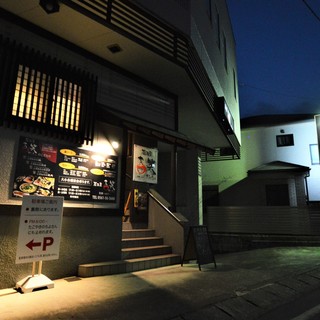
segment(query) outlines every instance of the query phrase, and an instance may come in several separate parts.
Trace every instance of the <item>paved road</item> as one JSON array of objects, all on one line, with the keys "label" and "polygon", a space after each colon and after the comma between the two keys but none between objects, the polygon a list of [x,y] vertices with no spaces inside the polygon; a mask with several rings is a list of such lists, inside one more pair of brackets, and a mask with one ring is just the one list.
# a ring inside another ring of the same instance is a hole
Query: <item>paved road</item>
[{"label": "paved road", "polygon": [[320,320],[320,289],[316,289],[318,290],[313,291],[308,294],[302,296],[282,306],[277,308],[266,314],[258,320]]},{"label": "paved road", "polygon": [[[256,320],[270,310],[290,301],[314,291],[314,304],[306,304],[300,310],[296,309],[294,313],[288,314],[289,306],[280,317],[271,316],[264,320],[291,319],[320,303],[316,300],[320,293],[320,250],[316,247],[296,247],[292,248],[273,248],[247,251],[217,256],[217,268],[212,264],[205,265],[200,272],[196,264],[177,265],[125,274],[87,278],[72,277],[54,280],[55,288],[24,294],[20,294],[11,288],[0,290],[0,319],[12,320],[75,319],[142,320],[203,320],[207,319],[224,320]],[[309,303],[312,299],[308,294],[305,300]]]}]

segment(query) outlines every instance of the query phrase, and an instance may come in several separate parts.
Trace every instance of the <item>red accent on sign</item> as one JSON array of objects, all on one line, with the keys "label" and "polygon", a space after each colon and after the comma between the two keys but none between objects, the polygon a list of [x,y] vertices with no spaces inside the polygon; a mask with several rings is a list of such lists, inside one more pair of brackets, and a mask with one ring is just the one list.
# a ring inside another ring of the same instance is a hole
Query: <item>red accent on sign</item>
[{"label": "red accent on sign", "polygon": [[44,158],[45,158],[49,161],[53,163],[56,163],[57,161],[57,148],[50,144],[42,144],[41,147],[42,154]]},{"label": "red accent on sign", "polygon": [[41,246],[41,242],[34,242],[34,239],[33,239],[28,243],[26,245],[29,249],[33,250],[33,247]]},{"label": "red accent on sign", "polygon": [[28,243],[26,245],[29,249],[33,250],[33,247],[40,247],[42,244],[42,250],[45,251],[46,251],[47,247],[52,245],[54,241],[55,240],[51,237],[44,237],[43,241],[43,245],[41,242],[34,242],[34,239],[33,239]]}]

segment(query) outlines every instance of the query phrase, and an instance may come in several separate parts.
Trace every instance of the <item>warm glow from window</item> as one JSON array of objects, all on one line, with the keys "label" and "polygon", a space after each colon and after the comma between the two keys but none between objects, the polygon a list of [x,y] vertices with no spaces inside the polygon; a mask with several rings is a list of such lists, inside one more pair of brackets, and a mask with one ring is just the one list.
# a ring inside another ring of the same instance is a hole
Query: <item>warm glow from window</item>
[{"label": "warm glow from window", "polygon": [[[42,74],[42,78],[40,72],[36,72],[35,70],[30,70],[27,66],[23,73],[23,66],[19,65],[18,75],[17,79],[15,92],[12,113],[12,115],[40,122],[44,122],[46,118],[47,110],[46,103],[48,99],[48,94],[45,94],[45,90],[47,78],[46,74]],[[50,81],[50,77],[48,77],[48,81]]]},{"label": "warm glow from window", "polygon": [[[53,81],[50,77],[45,74],[30,68],[19,65],[13,105],[12,111],[12,115],[29,120],[45,123],[49,121],[51,125],[75,131],[79,131],[81,100],[81,87],[75,84],[59,78],[54,79],[54,86],[53,93],[50,93],[50,82]],[[50,121],[47,119],[47,115],[51,108]],[[49,110],[49,103],[52,103],[52,106]],[[48,101],[51,96],[53,101]]]},{"label": "warm glow from window", "polygon": [[54,92],[59,94],[53,96],[54,103],[52,104],[56,107],[53,108],[54,112],[51,113],[51,124],[68,129],[77,131],[79,130],[80,106],[81,87],[77,86],[78,85],[72,83],[68,83],[62,79],[56,79]]}]

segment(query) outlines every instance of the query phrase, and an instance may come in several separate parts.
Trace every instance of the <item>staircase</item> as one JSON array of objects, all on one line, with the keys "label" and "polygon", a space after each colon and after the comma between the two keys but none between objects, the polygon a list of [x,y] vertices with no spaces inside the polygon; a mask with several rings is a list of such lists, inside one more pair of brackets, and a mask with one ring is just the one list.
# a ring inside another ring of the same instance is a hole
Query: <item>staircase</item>
[{"label": "staircase", "polygon": [[122,260],[116,261],[105,262],[85,264],[79,265],[78,270],[78,275],[81,277],[87,277],[126,273],[143,270],[177,264],[181,263],[181,256],[177,254],[172,253],[172,249],[170,246],[163,244],[163,239],[155,236],[155,231],[150,229],[142,228],[141,227],[132,229],[129,223],[123,223],[122,238]]}]

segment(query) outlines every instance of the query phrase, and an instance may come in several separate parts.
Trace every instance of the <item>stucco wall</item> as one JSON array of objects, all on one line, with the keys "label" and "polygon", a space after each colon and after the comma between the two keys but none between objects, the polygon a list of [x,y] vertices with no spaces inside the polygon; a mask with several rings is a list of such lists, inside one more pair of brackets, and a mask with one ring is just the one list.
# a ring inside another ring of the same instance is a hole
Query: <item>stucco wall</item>
[{"label": "stucco wall", "polygon": [[[65,201],[62,228],[62,234],[60,246],[60,256],[58,260],[46,261],[43,264],[43,273],[50,278],[54,279],[78,274],[77,273],[78,264],[94,262],[117,260],[121,258],[121,229],[122,224],[121,217],[121,213],[117,211],[118,204],[103,205],[96,205],[92,203],[78,203]],[[32,134],[4,128],[0,128],[0,161],[1,165],[0,176],[1,185],[0,200],[0,288],[14,287],[15,283],[31,273],[32,264],[15,264],[20,214],[22,199],[13,199],[11,196],[15,166],[19,164],[19,159],[16,159],[17,145],[20,135],[33,136]],[[98,141],[103,141],[103,131],[101,130]],[[47,140],[45,136],[40,138]]]},{"label": "stucco wall", "polygon": [[299,206],[299,207],[307,205],[305,195],[306,193],[303,174],[290,176],[290,174],[270,173],[266,173],[262,174],[258,174],[254,177],[246,178],[231,187],[220,193],[220,206],[263,206],[267,205],[266,190],[266,186],[271,185],[279,185],[284,184],[288,185],[289,198],[290,202],[290,206],[294,207]]},{"label": "stucco wall", "polygon": [[[66,214],[63,218],[61,239],[60,246],[60,256],[58,260],[44,261],[42,272],[52,280],[65,277],[77,275],[78,264],[85,263],[116,260],[120,259],[121,246],[121,242],[117,239],[121,238],[121,217],[111,216],[96,216],[91,212],[92,216],[88,215],[68,215],[68,209],[66,209]],[[31,274],[32,267],[32,263],[22,264],[15,264],[19,223],[20,215],[19,217],[20,206],[11,206],[12,208],[6,208],[0,205],[0,289],[14,287],[16,282]],[[11,212],[5,215],[5,211]]]},{"label": "stucco wall", "polygon": [[[239,142],[241,142],[240,123],[239,98],[238,93],[238,81],[236,57],[236,47],[231,22],[229,16],[227,5],[225,0],[213,0],[211,6],[211,22],[205,5],[205,1],[191,1],[191,12],[192,16],[191,29],[191,39],[199,55],[218,96],[223,96],[225,99],[234,119],[235,129],[235,133]],[[220,33],[217,32],[217,28],[215,21],[217,17],[219,13]],[[227,70],[225,67],[225,51],[227,62]],[[224,38],[226,42],[226,52],[224,49]],[[236,87],[236,93],[233,91]]]},{"label": "stucco wall", "polygon": [[198,155],[196,150],[179,150],[177,156],[178,161],[177,174],[177,212],[181,213],[188,221],[187,225],[199,225],[199,218],[202,212],[200,207],[201,193],[199,189],[199,185],[198,181],[199,177],[198,166]]}]

